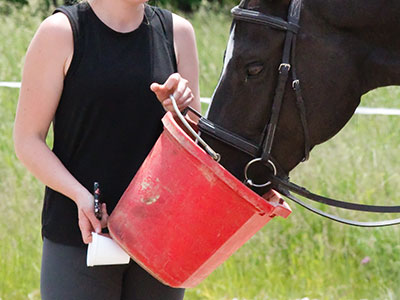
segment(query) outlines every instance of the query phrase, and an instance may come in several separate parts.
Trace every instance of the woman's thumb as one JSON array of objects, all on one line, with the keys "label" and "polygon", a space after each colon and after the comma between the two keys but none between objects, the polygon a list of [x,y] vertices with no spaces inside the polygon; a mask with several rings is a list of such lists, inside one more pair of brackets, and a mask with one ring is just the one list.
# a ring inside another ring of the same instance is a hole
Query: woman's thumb
[{"label": "woman's thumb", "polygon": [[152,83],[150,86],[151,91],[156,92],[158,92],[159,91],[161,86],[159,85],[161,84],[156,83]]}]

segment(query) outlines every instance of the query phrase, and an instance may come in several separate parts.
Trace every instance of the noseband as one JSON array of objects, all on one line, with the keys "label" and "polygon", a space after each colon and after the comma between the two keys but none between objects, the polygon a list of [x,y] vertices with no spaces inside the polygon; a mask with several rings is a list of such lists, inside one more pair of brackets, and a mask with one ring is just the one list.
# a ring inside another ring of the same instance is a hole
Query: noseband
[{"label": "noseband", "polygon": [[[242,21],[270,27],[274,29],[286,32],[281,63],[278,69],[278,81],[273,100],[270,120],[263,130],[259,145],[248,140],[227,130],[200,116],[199,124],[199,131],[254,157],[247,164],[244,171],[246,186],[260,188],[269,186],[300,205],[317,214],[345,224],[363,227],[379,227],[400,224],[400,219],[374,222],[361,222],[340,218],[314,208],[295,197],[291,192],[320,203],[351,210],[380,213],[400,213],[400,206],[374,206],[341,201],[317,195],[300,186],[290,182],[288,176],[271,154],[273,144],[281,107],[289,75],[291,72],[292,85],[296,98],[296,103],[303,129],[304,141],[304,157],[303,161],[309,159],[310,145],[310,140],[305,107],[300,85],[300,81],[297,76],[295,63],[296,41],[297,32],[301,29],[299,25],[302,5],[302,0],[292,0],[289,7],[287,21],[278,17],[266,15],[260,12],[244,8],[247,0],[243,0],[239,5],[233,8],[231,12],[235,21]],[[255,183],[248,177],[248,171],[251,165],[261,162],[272,170],[267,183]]]}]

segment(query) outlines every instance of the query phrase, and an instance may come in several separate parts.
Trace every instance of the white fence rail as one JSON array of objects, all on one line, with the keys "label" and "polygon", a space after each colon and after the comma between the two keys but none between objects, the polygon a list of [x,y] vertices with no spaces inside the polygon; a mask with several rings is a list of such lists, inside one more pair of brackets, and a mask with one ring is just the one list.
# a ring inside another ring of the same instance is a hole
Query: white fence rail
[{"label": "white fence rail", "polygon": [[[400,109],[392,108],[376,108],[362,107],[358,107],[355,112],[356,114],[373,115],[393,115],[400,116]],[[22,83],[18,82],[0,82],[0,87],[16,88],[20,88]],[[204,97],[200,99],[202,103],[210,104],[211,100],[210,98],[206,98]]]},{"label": "white fence rail", "polygon": [[22,87],[21,86],[21,83],[19,82],[0,82],[0,87],[18,88]]}]

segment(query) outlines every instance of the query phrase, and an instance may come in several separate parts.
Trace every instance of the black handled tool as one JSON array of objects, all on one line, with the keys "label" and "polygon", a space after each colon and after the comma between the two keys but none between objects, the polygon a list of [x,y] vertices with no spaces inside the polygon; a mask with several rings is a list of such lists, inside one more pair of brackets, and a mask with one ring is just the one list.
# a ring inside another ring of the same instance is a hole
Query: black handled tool
[{"label": "black handled tool", "polygon": [[94,212],[97,219],[101,220],[102,218],[102,213],[100,199],[100,187],[98,182],[94,182]]}]

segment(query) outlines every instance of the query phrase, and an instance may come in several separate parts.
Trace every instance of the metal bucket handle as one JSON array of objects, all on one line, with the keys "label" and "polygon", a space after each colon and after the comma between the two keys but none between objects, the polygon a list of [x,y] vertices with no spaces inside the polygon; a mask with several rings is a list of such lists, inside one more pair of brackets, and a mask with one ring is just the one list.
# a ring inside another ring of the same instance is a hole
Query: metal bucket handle
[{"label": "metal bucket handle", "polygon": [[[203,146],[205,150],[215,161],[219,162],[221,157],[221,155],[213,150],[200,136],[190,125],[186,120],[182,113],[181,112],[178,107],[175,99],[172,93],[169,97],[171,100],[176,114],[183,124],[199,143]],[[201,114],[193,109],[188,107],[189,109],[197,115],[201,117]]]}]

